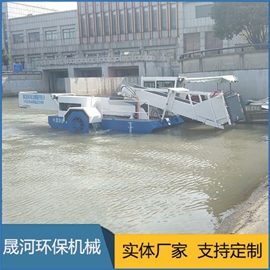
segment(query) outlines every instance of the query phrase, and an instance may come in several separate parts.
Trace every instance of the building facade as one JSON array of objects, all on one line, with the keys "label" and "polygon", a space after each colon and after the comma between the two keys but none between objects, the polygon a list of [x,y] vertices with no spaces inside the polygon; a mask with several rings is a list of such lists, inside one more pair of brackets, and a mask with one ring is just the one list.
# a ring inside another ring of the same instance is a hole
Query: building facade
[{"label": "building facade", "polygon": [[55,12],[56,10],[46,8],[38,7],[30,5],[17,2],[2,2],[2,48],[5,48],[9,53],[9,49],[12,44],[12,39],[10,36],[10,32],[9,19],[26,16],[29,16],[41,14]]},{"label": "building facade", "polygon": [[57,78],[62,77],[140,76],[174,76],[179,74],[179,65],[178,60],[181,54],[193,51],[233,46],[242,42],[238,37],[230,41],[217,39],[212,31],[213,21],[210,17],[210,10],[213,2],[77,2],[77,10],[72,11],[56,12],[8,19],[8,41],[9,53],[12,59],[12,63],[23,63],[25,70],[40,70],[48,72]]},{"label": "building facade", "polygon": [[10,43],[12,44],[10,52],[12,57],[13,63],[23,63],[25,68],[29,70],[36,68],[36,61],[43,59],[53,59],[63,57],[76,52],[78,48],[78,34],[77,11],[57,12],[32,16],[21,17],[12,19],[9,22],[11,31],[10,32]]}]

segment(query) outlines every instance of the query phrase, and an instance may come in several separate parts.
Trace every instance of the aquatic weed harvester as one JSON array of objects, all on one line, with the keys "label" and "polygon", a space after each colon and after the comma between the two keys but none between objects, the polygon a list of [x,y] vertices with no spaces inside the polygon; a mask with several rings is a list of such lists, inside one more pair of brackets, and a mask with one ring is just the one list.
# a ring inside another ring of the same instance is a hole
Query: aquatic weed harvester
[{"label": "aquatic weed harvester", "polygon": [[[122,85],[120,91],[117,96],[106,97],[86,96],[64,93],[55,93],[19,92],[19,107],[42,110],[56,111],[58,114],[48,116],[48,122],[51,127],[57,129],[61,129],[76,133],[87,133],[93,129],[112,130],[120,132],[137,133],[141,133],[146,134],[162,128],[178,125],[184,122],[183,117],[200,122],[206,125],[218,128],[223,129],[225,125],[230,125],[240,120],[244,120],[245,116],[240,97],[238,94],[232,91],[225,93],[221,91],[212,92],[196,91],[190,91],[184,87],[186,83],[211,81],[214,82],[236,82],[237,78],[231,75],[223,76],[200,78],[190,78],[172,77],[170,87],[166,88],[160,88],[154,85],[154,88],[135,85],[131,86]],[[156,77],[156,80],[164,81],[163,77]],[[143,77],[142,82],[147,81],[147,77]]]}]

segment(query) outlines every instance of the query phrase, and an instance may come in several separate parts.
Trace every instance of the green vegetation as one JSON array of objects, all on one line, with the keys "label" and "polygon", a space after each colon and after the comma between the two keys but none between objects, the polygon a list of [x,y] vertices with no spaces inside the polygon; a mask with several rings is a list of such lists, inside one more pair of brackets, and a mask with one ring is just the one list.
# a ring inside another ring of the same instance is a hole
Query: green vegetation
[{"label": "green vegetation", "polygon": [[2,48],[2,64],[6,66],[9,65],[10,59],[10,57],[5,48]]},{"label": "green vegetation", "polygon": [[234,35],[242,34],[246,38],[247,42],[251,44],[255,44],[268,43],[268,2],[218,2],[213,5],[211,12],[211,17],[214,21],[214,25],[213,27],[216,37],[223,39],[231,40]]}]

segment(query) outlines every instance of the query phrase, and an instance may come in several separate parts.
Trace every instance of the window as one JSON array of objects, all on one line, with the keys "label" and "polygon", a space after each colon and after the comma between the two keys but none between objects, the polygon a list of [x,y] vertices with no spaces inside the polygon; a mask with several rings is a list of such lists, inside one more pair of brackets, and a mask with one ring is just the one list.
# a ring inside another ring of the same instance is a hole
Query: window
[{"label": "window", "polygon": [[199,18],[210,17],[211,13],[211,8],[213,4],[208,4],[210,5],[204,5],[196,6],[196,18]]},{"label": "window", "polygon": [[40,36],[39,32],[32,32],[34,33],[29,33],[29,42],[35,42],[40,41]]},{"label": "window", "polygon": [[170,29],[172,30],[176,29],[176,4],[174,3],[175,4],[170,4]]},{"label": "window", "polygon": [[35,63],[37,61],[41,59],[40,57],[36,56],[34,57],[30,57],[30,61],[31,63]]},{"label": "window", "polygon": [[52,31],[46,31],[45,34],[45,38],[47,41],[52,40],[56,40],[57,38],[57,34],[56,30]]},{"label": "window", "polygon": [[155,88],[155,82],[153,81],[149,81],[147,82],[148,81],[144,82],[144,87],[153,88]]},{"label": "window", "polygon": [[25,62],[24,58],[16,58],[15,57],[14,62],[18,64],[19,63],[24,63]]},{"label": "window", "polygon": [[124,34],[124,10],[120,10],[119,13],[119,20],[120,30],[120,34]]},{"label": "window", "polygon": [[165,89],[167,88],[174,87],[175,85],[175,80],[163,81],[158,80],[154,81],[155,80],[150,81],[150,80],[148,81],[144,81],[143,84],[144,87],[155,88]]},{"label": "window", "polygon": [[63,39],[70,39],[75,38],[75,29],[64,29],[63,32]]},{"label": "window", "polygon": [[166,22],[166,5],[161,5],[161,30],[165,30],[167,29]]},{"label": "window", "polygon": [[157,6],[152,6],[152,31],[157,31]]},{"label": "window", "polygon": [[98,13],[96,15],[96,22],[97,32],[97,36],[101,36],[102,35],[101,32],[101,15],[102,14]]},{"label": "window", "polygon": [[4,12],[2,15],[2,25],[3,33],[3,37],[2,37],[4,41],[4,45],[7,50],[8,48],[8,43],[7,32],[6,19],[6,15]]},{"label": "window", "polygon": [[83,15],[81,15],[81,23],[82,37],[86,37],[86,25],[85,14]]},{"label": "window", "polygon": [[167,88],[174,87],[175,82],[173,81],[157,81],[157,88]]},{"label": "window", "polygon": [[13,40],[14,44],[23,43],[24,42],[23,35],[24,34],[14,34],[13,36]]},{"label": "window", "polygon": [[193,33],[189,34],[184,34],[184,53],[193,52],[191,51],[196,51],[200,50],[200,33]]},{"label": "window", "polygon": [[40,59],[40,57],[30,57],[30,61],[33,68],[36,67],[37,60],[38,62]]},{"label": "window", "polygon": [[127,28],[128,32],[128,33],[132,33],[132,11],[133,10],[129,9],[127,11],[127,24],[128,30]]},{"label": "window", "polygon": [[55,55],[48,55],[47,54],[46,59],[56,59],[58,57]]},{"label": "window", "polygon": [[75,54],[72,53],[67,54],[63,55],[66,57],[64,58],[75,58],[73,57],[77,55],[74,53]]},{"label": "window", "polygon": [[80,3],[81,12],[85,11],[85,5],[83,1],[82,3]]},{"label": "window", "polygon": [[135,27],[136,33],[140,33],[140,12],[139,8],[136,8],[135,11]]},{"label": "window", "polygon": [[104,27],[105,35],[109,35],[109,14],[110,13],[106,12],[104,14]]},{"label": "window", "polygon": [[[214,32],[212,31],[210,32],[206,32],[205,35],[205,49],[211,49],[222,48],[223,46],[223,41],[220,39],[214,36]],[[215,54],[218,52],[214,51],[204,53],[207,55]]]},{"label": "window", "polygon": [[59,103],[59,107],[60,111],[66,111],[71,107],[81,107],[81,104],[75,103]]},{"label": "window", "polygon": [[143,24],[144,32],[148,32],[149,31],[148,18],[148,7],[144,7],[143,10]]},{"label": "window", "polygon": [[94,35],[94,28],[93,25],[94,27],[93,20],[93,14],[89,14],[89,33],[90,37],[93,37]]},{"label": "window", "polygon": [[113,11],[112,14],[112,33],[114,36],[117,32],[117,31],[116,28],[117,30],[116,19],[116,11]]},{"label": "window", "polygon": [[176,85],[177,88],[183,87],[183,83],[181,79],[180,81],[178,78]]}]

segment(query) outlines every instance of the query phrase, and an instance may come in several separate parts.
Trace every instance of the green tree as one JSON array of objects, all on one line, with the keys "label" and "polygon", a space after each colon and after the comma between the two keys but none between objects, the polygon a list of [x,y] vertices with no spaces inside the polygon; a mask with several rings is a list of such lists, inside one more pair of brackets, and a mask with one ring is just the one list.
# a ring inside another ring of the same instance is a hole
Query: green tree
[{"label": "green tree", "polygon": [[10,57],[5,48],[2,48],[2,64],[6,66],[8,65],[10,61]]},{"label": "green tree", "polygon": [[218,3],[214,3],[211,10],[211,17],[214,21],[213,29],[216,37],[223,39],[231,40],[234,35],[242,34],[246,39],[248,43],[253,44],[268,43],[268,2],[220,2]]}]

